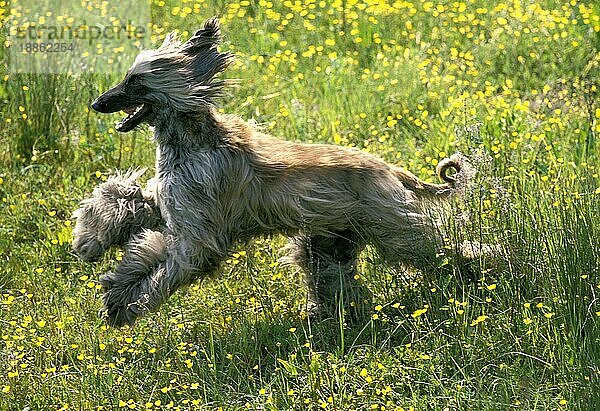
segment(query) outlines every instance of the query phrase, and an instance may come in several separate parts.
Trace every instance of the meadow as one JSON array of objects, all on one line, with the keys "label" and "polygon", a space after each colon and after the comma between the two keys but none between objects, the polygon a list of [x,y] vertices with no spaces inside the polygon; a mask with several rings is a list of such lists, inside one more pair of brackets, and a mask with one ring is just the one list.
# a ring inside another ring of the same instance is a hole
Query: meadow
[{"label": "meadow", "polygon": [[[80,70],[55,74],[20,73],[10,66],[10,41],[6,29],[18,24],[25,7],[20,0],[0,0],[0,241],[0,410],[220,409],[225,410],[600,410],[600,141],[600,5],[593,1],[514,0],[420,1],[348,0],[227,1],[151,0],[148,44],[157,46],[168,32],[177,28],[185,39],[211,15],[220,15],[225,41],[221,48],[233,50],[238,60],[224,77],[238,79],[218,108],[254,121],[271,134],[290,140],[350,145],[378,155],[432,182],[437,161],[457,151],[467,156],[477,171],[472,183],[454,202],[442,227],[449,244],[466,239],[498,244],[500,250],[494,262],[482,262],[468,278],[455,271],[449,259],[436,276],[384,268],[368,249],[360,260],[360,278],[374,294],[360,324],[341,321],[313,322],[307,317],[301,277],[294,269],[279,262],[284,238],[268,238],[241,245],[223,267],[221,278],[203,281],[173,296],[159,311],[140,320],[133,328],[111,329],[98,317],[102,296],[97,277],[114,266],[123,253],[114,249],[97,264],[84,264],[71,253],[71,214],[94,187],[116,171],[136,166],[154,168],[154,147],[148,127],[123,135],[113,129],[119,115],[99,115],[89,108],[90,101],[121,79],[125,72]],[[99,52],[127,67],[136,56],[116,48]],[[107,8],[107,2],[89,2],[90,7]]]}]

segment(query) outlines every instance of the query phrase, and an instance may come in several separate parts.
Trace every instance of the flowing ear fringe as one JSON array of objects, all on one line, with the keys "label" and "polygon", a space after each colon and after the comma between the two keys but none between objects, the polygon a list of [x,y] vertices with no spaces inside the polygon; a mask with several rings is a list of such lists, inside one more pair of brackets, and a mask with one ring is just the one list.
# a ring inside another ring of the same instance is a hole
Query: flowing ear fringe
[{"label": "flowing ear fringe", "polygon": [[144,55],[140,54],[138,66],[142,68],[140,72],[147,72],[145,79],[145,85],[150,89],[159,89],[169,96],[174,106],[179,110],[194,111],[206,106],[215,104],[214,99],[223,95],[223,88],[228,85],[230,81],[214,78],[223,71],[234,61],[234,55],[228,51],[220,51],[218,46],[222,41],[220,26],[218,19],[214,17],[205,22],[202,28],[198,30],[185,42],[180,41],[175,32],[168,34],[161,47]]},{"label": "flowing ear fringe", "polygon": [[214,17],[205,21],[203,28],[196,31],[194,35],[183,44],[182,51],[186,53],[196,53],[200,49],[206,47],[213,47],[221,43],[222,39],[218,18]]},{"label": "flowing ear fringe", "polygon": [[182,45],[182,52],[186,54],[189,59],[185,69],[188,75],[199,83],[204,99],[211,103],[212,98],[218,97],[222,95],[222,88],[230,83],[225,80],[212,80],[217,74],[224,71],[234,60],[234,55],[229,52],[221,52],[217,49],[217,45],[221,43],[222,39],[218,18],[214,17],[205,22],[203,28],[198,30],[189,40]]},{"label": "flowing ear fringe", "polygon": [[209,86],[211,85],[211,80],[219,73],[223,71],[232,63],[234,56],[228,52],[220,52],[215,48],[205,49],[199,49],[197,53],[190,57],[189,62],[186,67],[187,74],[198,80],[202,84]]},{"label": "flowing ear fringe", "polygon": [[217,17],[213,17],[205,21],[203,28],[197,30],[183,45],[179,39],[177,31],[173,31],[167,34],[162,44],[158,49],[161,50],[165,50],[178,47],[181,52],[192,54],[198,52],[198,49],[205,47],[212,47],[222,43],[222,38],[219,21]]}]

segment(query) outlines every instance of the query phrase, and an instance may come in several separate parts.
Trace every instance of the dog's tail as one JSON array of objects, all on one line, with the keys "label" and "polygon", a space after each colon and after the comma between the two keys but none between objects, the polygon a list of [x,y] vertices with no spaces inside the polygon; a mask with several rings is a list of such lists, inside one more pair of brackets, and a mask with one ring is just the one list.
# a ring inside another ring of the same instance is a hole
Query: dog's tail
[{"label": "dog's tail", "polygon": [[[436,168],[436,172],[440,179],[453,187],[456,183],[456,179],[455,175],[459,174],[463,167],[463,162],[464,158],[459,154],[454,154],[449,158],[445,158],[439,162]],[[455,174],[451,176],[447,172],[452,169],[455,171]]]},{"label": "dog's tail", "polygon": [[[463,169],[465,164],[464,157],[459,154],[453,154],[450,158],[446,158],[439,162],[436,168],[436,172],[440,179],[444,181],[444,184],[437,184],[425,182],[406,170],[402,169],[397,170],[398,177],[402,182],[406,186],[418,196],[422,198],[438,198],[448,196],[452,194],[457,183],[458,177]],[[450,169],[455,171],[451,176],[449,173]]]}]

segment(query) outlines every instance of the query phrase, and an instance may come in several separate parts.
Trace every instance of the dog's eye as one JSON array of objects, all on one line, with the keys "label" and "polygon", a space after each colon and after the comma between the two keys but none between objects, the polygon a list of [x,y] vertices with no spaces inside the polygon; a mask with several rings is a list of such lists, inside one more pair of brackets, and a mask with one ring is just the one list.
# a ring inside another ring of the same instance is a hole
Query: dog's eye
[{"label": "dog's eye", "polygon": [[144,92],[145,88],[145,87],[142,83],[140,75],[134,74],[128,80],[126,84],[126,86],[129,92],[135,94],[140,94]]}]

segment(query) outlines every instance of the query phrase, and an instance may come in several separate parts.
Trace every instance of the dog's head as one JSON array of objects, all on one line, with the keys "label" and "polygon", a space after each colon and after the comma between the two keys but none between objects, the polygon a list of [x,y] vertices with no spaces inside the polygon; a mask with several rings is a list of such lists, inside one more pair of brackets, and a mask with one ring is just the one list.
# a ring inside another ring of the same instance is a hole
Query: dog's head
[{"label": "dog's head", "polygon": [[119,176],[112,177],[94,189],[92,197],[82,201],[79,209],[74,212],[73,217],[76,221],[73,231],[73,250],[83,261],[96,261],[111,245],[124,245],[135,232],[154,220],[160,217],[152,199],[144,197],[142,190],[135,180],[143,171]]},{"label": "dog's head", "polygon": [[194,113],[205,109],[213,104],[214,98],[220,94],[225,81],[213,80],[216,75],[226,69],[233,59],[233,55],[228,52],[219,52],[217,48],[221,41],[220,27],[217,18],[212,18],[205,22],[203,28],[197,30],[193,36],[183,43],[179,41],[174,32],[168,34],[163,43],[158,49],[142,51],[137,57],[123,80],[118,84],[98,97],[92,104],[92,108],[98,112],[107,113],[125,111],[128,115],[116,125],[116,131],[127,132],[144,122],[154,125],[158,118],[172,116],[173,112]]}]

